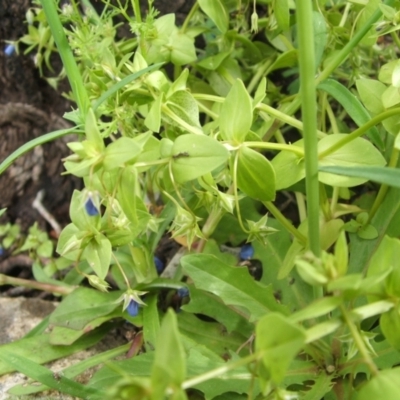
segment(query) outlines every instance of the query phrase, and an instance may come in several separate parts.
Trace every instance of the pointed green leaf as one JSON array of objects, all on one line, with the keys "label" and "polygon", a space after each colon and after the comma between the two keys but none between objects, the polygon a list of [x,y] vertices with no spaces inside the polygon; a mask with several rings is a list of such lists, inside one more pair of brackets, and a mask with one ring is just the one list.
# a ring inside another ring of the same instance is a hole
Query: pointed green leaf
[{"label": "pointed green leaf", "polygon": [[286,307],[278,304],[273,294],[272,287],[263,285],[253,279],[246,269],[229,266],[219,260],[214,256],[202,254],[185,255],[182,259],[181,263],[184,270],[194,282],[197,288],[213,293],[219,297],[228,305],[236,306],[246,309],[248,314],[253,320],[261,318],[264,315],[272,311],[286,312]]},{"label": "pointed green leaf", "polygon": [[83,288],[78,288],[64,299],[50,317],[50,323],[57,326],[63,326],[69,328],[78,330],[82,329],[91,322],[110,313],[120,306],[115,302],[121,295],[120,291],[105,293],[93,289]]},{"label": "pointed green leaf", "polygon": [[110,170],[114,168],[121,167],[126,163],[134,159],[141,151],[142,147],[134,140],[130,138],[126,137],[122,137],[108,145],[104,153],[103,165],[105,170]]},{"label": "pointed green leaf", "polygon": [[110,242],[104,235],[99,233],[94,237],[91,240],[86,246],[83,252],[83,258],[86,259],[88,263],[93,270],[99,278],[104,280],[108,272],[111,260],[112,247]]},{"label": "pointed green leaf", "polygon": [[163,319],[157,341],[156,348],[155,358],[152,370],[152,384],[154,392],[154,398],[163,398],[164,396],[156,397],[156,393],[163,395],[166,388],[170,386],[179,388],[186,376],[186,356],[178,329],[176,313],[170,308]]},{"label": "pointed green leaf", "polygon": [[159,132],[161,123],[161,113],[162,99],[162,95],[160,94],[155,100],[152,104],[148,113],[145,119],[144,123],[146,127],[154,132]]},{"label": "pointed green leaf", "polygon": [[261,154],[245,146],[241,146],[239,150],[237,169],[237,184],[240,190],[252,198],[262,201],[271,201],[275,199],[275,172],[269,161]]},{"label": "pointed green leaf", "polygon": [[228,29],[229,25],[229,18],[228,13],[223,4],[221,0],[198,0],[198,3],[203,12],[211,19],[222,33],[226,33]]},{"label": "pointed green leaf", "polygon": [[242,81],[237,79],[231,88],[221,108],[220,117],[220,122],[221,136],[226,140],[234,141],[239,143],[243,142],[251,127],[253,118],[252,107],[252,101]]},{"label": "pointed green leaf", "polygon": [[367,79],[363,78],[356,81],[356,86],[361,100],[368,111],[374,114],[380,113],[384,111],[384,107],[382,101],[382,93],[386,90],[386,86],[383,83],[373,79]]},{"label": "pointed green leaf", "polygon": [[304,330],[292,322],[287,318],[280,314],[272,313],[261,318],[256,327],[256,351],[262,352],[262,360],[264,365],[267,369],[272,380],[275,384],[279,384],[284,379],[285,374],[293,359],[297,354],[305,343],[306,337]]},{"label": "pointed green leaf", "polygon": [[[348,113],[349,115],[359,127],[365,124],[371,120],[371,116],[356,97],[344,86],[335,80],[328,79],[318,85],[317,89],[325,91],[338,101]],[[367,131],[367,135],[378,148],[383,149],[384,145],[383,141],[376,127],[372,127]]]}]

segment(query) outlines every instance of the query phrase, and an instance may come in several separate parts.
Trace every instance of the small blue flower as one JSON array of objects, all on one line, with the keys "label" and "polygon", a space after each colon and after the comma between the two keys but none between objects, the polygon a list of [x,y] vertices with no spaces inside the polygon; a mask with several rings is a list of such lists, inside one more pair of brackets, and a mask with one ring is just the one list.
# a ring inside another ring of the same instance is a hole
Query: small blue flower
[{"label": "small blue flower", "polygon": [[13,54],[15,50],[15,46],[13,44],[9,43],[9,45],[8,43],[4,49],[4,52],[7,57],[9,57]]},{"label": "small blue flower", "polygon": [[163,271],[165,266],[163,262],[156,256],[154,256],[154,261],[156,269],[158,274],[161,274]]},{"label": "small blue flower", "polygon": [[0,246],[0,256],[3,256],[5,252],[4,251],[3,247]]},{"label": "small blue flower", "polygon": [[99,215],[99,211],[95,205],[90,197],[89,197],[86,202],[85,205],[85,209],[88,215],[91,216],[95,216]]},{"label": "small blue flower", "polygon": [[189,295],[189,289],[185,287],[184,287],[177,289],[177,293],[180,298],[188,297]]},{"label": "small blue flower", "polygon": [[127,310],[128,314],[132,317],[134,317],[138,315],[139,311],[139,305],[135,300],[131,299],[129,304],[126,310]]},{"label": "small blue flower", "polygon": [[248,260],[254,257],[254,249],[252,245],[250,244],[245,244],[241,249],[239,255],[239,256],[241,260]]}]

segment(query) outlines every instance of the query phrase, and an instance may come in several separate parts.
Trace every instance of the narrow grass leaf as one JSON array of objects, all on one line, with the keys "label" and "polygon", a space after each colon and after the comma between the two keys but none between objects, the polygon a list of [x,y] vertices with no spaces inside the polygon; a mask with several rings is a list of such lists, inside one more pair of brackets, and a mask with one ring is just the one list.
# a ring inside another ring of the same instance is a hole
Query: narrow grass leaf
[{"label": "narrow grass leaf", "polygon": [[370,180],[381,184],[385,184],[396,188],[400,188],[400,169],[387,167],[355,167],[333,166],[322,166],[318,169],[323,172],[333,173],[333,174],[349,176],[353,177],[362,178],[366,180]]},{"label": "narrow grass leaf", "polygon": [[[339,102],[358,126],[359,127],[365,124],[371,120],[371,116],[356,96],[354,96],[345,86],[334,80],[328,79],[318,85],[317,88],[326,92]],[[367,135],[376,146],[381,150],[384,148],[384,144],[376,127],[372,127],[367,131]]]},{"label": "narrow grass leaf", "polygon": [[56,390],[59,392],[80,398],[87,398],[92,395],[98,395],[99,393],[97,390],[83,385],[61,375],[56,377],[52,371],[34,362],[29,359],[13,353],[12,352],[2,350],[2,360],[11,367],[29,377],[42,383],[47,386]]},{"label": "narrow grass leaf", "polygon": [[163,63],[157,63],[141,70],[135,73],[129,75],[111,87],[96,100],[93,105],[93,110],[96,111],[99,106],[106,100],[119,90],[134,80],[139,78],[144,74],[148,72],[154,71],[163,65]]}]

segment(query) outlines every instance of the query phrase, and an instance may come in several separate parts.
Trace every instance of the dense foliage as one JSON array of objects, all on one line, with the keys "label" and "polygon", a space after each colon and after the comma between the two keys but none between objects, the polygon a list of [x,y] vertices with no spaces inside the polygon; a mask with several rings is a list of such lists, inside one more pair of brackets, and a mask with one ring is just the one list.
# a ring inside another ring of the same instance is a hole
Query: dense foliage
[{"label": "dense foliage", "polygon": [[[67,145],[73,153],[64,160],[65,171],[83,179],[85,188],[74,192],[70,206],[71,223],[63,229],[57,244],[58,257],[50,258],[47,236],[35,245],[46,244],[46,258],[36,250],[34,276],[52,292],[66,295],[52,315],[21,341],[0,347],[0,373],[18,370],[42,384],[14,387],[13,395],[35,393],[49,387],[80,398],[95,399],[354,399],[399,399],[400,327],[400,223],[400,192],[398,116],[400,112],[399,1],[359,0],[197,0],[182,26],[177,26],[174,13],[160,16],[149,0],[147,13],[143,14],[138,0],[125,4],[107,1],[99,14],[88,0],[57,5],[53,0],[43,0],[27,13],[28,33],[18,41],[19,51],[35,52],[38,67],[45,76],[53,52],[59,52],[65,68],[58,78],[47,78],[53,86],[66,75],[72,87],[68,96],[77,107],[65,115],[75,128],[50,133],[18,150],[0,165],[0,173],[22,152],[52,138],[75,132],[80,139]],[[127,345],[93,357],[55,377],[50,370],[39,365],[92,345],[125,319],[137,328],[127,359],[110,361],[129,349]],[[85,386],[72,380],[81,372],[100,363],[105,363]],[[172,258],[162,253],[154,257],[166,237],[174,241],[176,250]],[[118,35],[121,25],[130,26],[131,37]],[[2,231],[10,246],[11,227]],[[0,274],[0,284],[16,282]]]}]

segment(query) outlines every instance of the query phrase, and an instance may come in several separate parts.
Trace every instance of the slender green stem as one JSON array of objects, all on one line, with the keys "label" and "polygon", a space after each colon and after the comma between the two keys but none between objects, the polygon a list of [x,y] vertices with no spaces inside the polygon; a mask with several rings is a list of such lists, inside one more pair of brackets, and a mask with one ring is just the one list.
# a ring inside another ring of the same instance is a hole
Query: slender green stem
[{"label": "slender green stem", "polygon": [[246,365],[262,357],[262,352],[259,351],[240,359],[240,360],[234,362],[228,363],[225,365],[189,379],[182,383],[182,389],[187,389],[196,385],[224,374],[231,370],[237,369],[241,366]]},{"label": "slender green stem", "polygon": [[73,287],[70,287],[39,282],[19,278],[11,277],[0,273],[0,286],[4,285],[8,285],[24,287],[35,289],[51,293],[57,293],[63,295],[68,295],[77,288]]},{"label": "slender green stem", "polygon": [[186,32],[188,25],[190,21],[193,17],[197,10],[198,10],[199,6],[197,0],[186,17],[181,29],[181,32],[184,33]]},{"label": "slender green stem", "polygon": [[111,252],[112,256],[115,262],[115,263],[120,271],[120,272],[122,275],[126,285],[129,290],[131,290],[131,287],[128,279],[122,267],[119,262],[117,257],[115,256],[114,252]]},{"label": "slender green stem", "polygon": [[247,91],[251,94],[252,92],[258,84],[261,79],[267,74],[268,68],[272,65],[272,61],[269,57],[262,65],[257,68],[256,72],[249,83],[247,87]]},{"label": "slender green stem", "polygon": [[353,321],[349,315],[345,306],[341,305],[340,307],[344,320],[348,327],[356,345],[358,349],[366,364],[370,370],[371,374],[375,376],[379,373],[378,369],[372,359],[362,338],[358,330]]},{"label": "slender green stem", "polygon": [[[344,62],[348,56],[368,32],[373,25],[377,22],[382,15],[381,8],[377,7],[375,12],[371,16],[364,24],[360,26],[356,33],[352,38],[337,54],[333,56],[327,64],[325,68],[317,78],[316,81],[316,85],[328,78],[334,70]],[[391,6],[394,4],[395,0],[387,0],[384,4]]]},{"label": "slender green stem", "polygon": [[305,157],[306,187],[308,219],[308,229],[309,249],[318,257],[320,252],[319,215],[319,192],[318,169],[318,156],[317,143],[318,145],[316,114],[317,116],[315,73],[314,35],[313,30],[313,9],[310,1],[298,0],[296,2],[299,49],[300,88],[300,92],[302,100],[302,112],[304,132]]},{"label": "slender green stem", "polygon": [[[368,32],[371,27],[376,23],[383,13],[379,7],[376,10],[368,20],[357,32],[351,39],[335,56],[331,58],[329,63],[327,64],[325,68],[317,78],[315,84],[317,85],[329,77],[334,70],[345,61],[348,56],[359,43]],[[302,103],[301,96],[297,95],[289,106],[285,107],[285,113],[288,115],[292,115],[298,110]],[[387,5],[392,6],[396,0],[386,0],[384,3]],[[281,125],[279,123],[273,126],[274,129],[278,129]],[[299,4],[302,1],[298,0]],[[271,131],[270,134],[274,134]]]},{"label": "slender green stem", "polygon": [[285,218],[278,208],[271,202],[263,202],[263,203],[270,213],[284,226],[286,230],[290,233],[301,243],[305,246],[306,246],[307,242],[307,238],[296,229],[287,218]]},{"label": "slender green stem", "polygon": [[378,124],[384,120],[393,116],[400,114],[400,108],[395,108],[383,112],[373,118],[367,123],[360,127],[350,134],[343,136],[343,138],[332,146],[323,151],[319,153],[318,158],[320,160],[336,151],[356,138],[361,136],[367,132],[370,128]]},{"label": "slender green stem", "polygon": [[132,5],[134,12],[137,24],[142,22],[141,13],[140,7],[139,0],[133,0],[132,3]]},{"label": "slender green stem", "polygon": [[82,121],[84,121],[87,112],[90,106],[90,101],[72,51],[69,45],[62,25],[57,12],[56,3],[54,0],[41,0],[41,3],[60,55],[73,93],[80,111]]},{"label": "slender green stem", "polygon": [[288,151],[294,153],[300,157],[304,157],[304,152],[303,148],[292,145],[276,143],[264,142],[244,142],[243,145],[250,148],[255,148],[275,150]]}]

